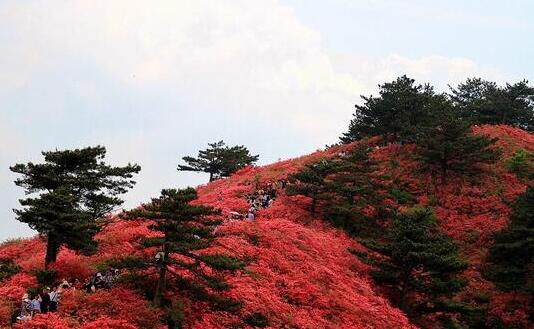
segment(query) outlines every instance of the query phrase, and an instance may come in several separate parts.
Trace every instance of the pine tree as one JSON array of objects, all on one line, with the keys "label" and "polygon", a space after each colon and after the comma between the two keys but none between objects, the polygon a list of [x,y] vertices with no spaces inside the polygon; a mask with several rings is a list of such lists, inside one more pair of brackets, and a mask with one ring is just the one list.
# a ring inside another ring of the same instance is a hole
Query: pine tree
[{"label": "pine tree", "polygon": [[374,229],[377,223],[364,212],[370,205],[379,208],[383,197],[377,192],[382,186],[374,175],[377,169],[377,163],[369,157],[370,148],[365,145],[360,145],[336,160],[322,160],[307,165],[300,171],[289,177],[290,184],[287,189],[288,195],[303,195],[312,199],[310,210],[314,215],[319,205],[322,212],[323,217],[334,225],[343,229],[352,235],[358,236],[364,233],[369,233],[370,229]]},{"label": "pine tree", "polygon": [[177,171],[186,171],[205,172],[210,174],[210,182],[216,179],[227,177],[245,166],[253,164],[258,160],[259,155],[251,155],[248,149],[243,146],[237,146],[229,147],[222,141],[214,143],[208,143],[209,147],[205,150],[200,150],[198,154],[197,158],[186,156],[182,158],[186,163],[186,165],[179,165]]},{"label": "pine tree", "polygon": [[443,301],[449,299],[465,285],[465,281],[459,278],[459,274],[467,268],[467,264],[459,255],[458,249],[452,239],[440,231],[438,223],[432,210],[427,208],[413,208],[408,211],[400,214],[394,218],[388,234],[384,240],[372,240],[362,241],[368,248],[381,254],[386,257],[375,258],[363,253],[357,253],[360,258],[376,266],[376,270],[372,272],[374,280],[379,284],[391,288],[391,300],[408,315],[413,316],[439,311]]},{"label": "pine tree", "polygon": [[466,82],[459,84],[456,89],[451,88],[451,98],[457,106],[461,108],[464,116],[470,119],[473,123],[480,124],[505,124],[530,131],[534,131],[534,87],[529,86],[528,81],[524,80],[513,84],[507,84],[503,87],[499,86],[494,82],[483,80],[479,78],[467,79]]},{"label": "pine tree", "polygon": [[448,175],[451,171],[461,175],[473,175],[479,172],[479,165],[485,163],[492,163],[499,159],[500,155],[500,150],[491,147],[496,141],[496,139],[491,139],[483,135],[473,135],[471,132],[469,121],[461,117],[459,110],[448,100],[443,96],[436,96],[430,106],[428,123],[420,128],[421,133],[417,141],[419,148],[419,154],[424,164],[434,173],[439,173],[442,184],[446,184]]},{"label": "pine tree", "polygon": [[514,203],[509,226],[494,235],[495,243],[490,247],[487,261],[488,265],[484,272],[485,276],[496,284],[498,288],[507,291],[521,291],[529,293],[534,292],[534,186],[530,186]]},{"label": "pine tree", "polygon": [[328,190],[330,197],[328,204],[325,208],[324,217],[338,227],[342,228],[347,231],[350,235],[357,236],[367,235],[377,228],[378,224],[377,219],[367,215],[364,211],[371,206],[379,210],[384,210],[381,205],[384,197],[377,191],[383,188],[376,174],[378,163],[370,158],[370,148],[366,145],[360,145],[354,149],[345,156],[337,160],[335,164],[335,170],[331,176],[328,186]]},{"label": "pine tree", "polygon": [[323,159],[317,162],[305,165],[305,167],[300,171],[294,174],[289,177],[289,184],[287,187],[286,191],[288,195],[302,195],[311,198],[312,201],[310,209],[312,215],[315,215],[317,206],[320,201],[324,199],[329,199],[327,196],[328,188],[328,184],[326,180],[327,176],[334,172],[334,162]]},{"label": "pine tree", "polygon": [[97,146],[80,149],[48,152],[42,152],[45,162],[40,164],[29,163],[25,164],[17,164],[11,167],[11,171],[23,175],[14,183],[24,188],[27,195],[35,195],[19,201],[23,208],[14,210],[18,220],[28,225],[47,238],[47,247],[45,261],[45,267],[56,261],[57,254],[61,246],[65,245],[71,249],[89,253],[95,250],[96,244],[92,237],[100,230],[102,223],[98,220],[124,202],[118,196],[127,192],[136,182],[132,180],[133,174],[140,172],[140,166],[130,164],[124,167],[113,167],[108,165],[103,161],[107,150],[102,146]]},{"label": "pine tree", "polygon": [[378,97],[370,96],[360,96],[364,101],[364,105],[356,105],[356,110],[350,123],[348,131],[340,138],[343,143],[347,143],[367,137],[381,135],[386,139],[407,141],[411,141],[417,132],[417,127],[419,123],[423,121],[426,115],[427,106],[434,94],[433,88],[429,84],[421,85],[416,85],[415,80],[411,79],[406,76],[402,76],[393,81],[379,86],[380,89]]},{"label": "pine tree", "polygon": [[159,233],[158,237],[144,239],[142,245],[147,248],[157,247],[156,262],[150,263],[150,267],[156,267],[158,272],[158,279],[153,300],[154,306],[161,307],[167,287],[167,277],[171,269],[180,269],[188,271],[192,275],[192,279],[172,271],[176,284],[194,291],[196,295],[209,296],[208,290],[222,290],[228,288],[227,284],[209,270],[236,270],[242,266],[237,260],[231,257],[219,254],[204,255],[198,252],[209,247],[214,237],[213,230],[220,222],[212,218],[220,212],[208,206],[190,204],[197,199],[197,191],[192,188],[180,189],[165,189],[161,191],[161,196],[153,198],[151,202],[131,211],[123,213],[126,219],[142,219],[150,222],[150,229]]}]

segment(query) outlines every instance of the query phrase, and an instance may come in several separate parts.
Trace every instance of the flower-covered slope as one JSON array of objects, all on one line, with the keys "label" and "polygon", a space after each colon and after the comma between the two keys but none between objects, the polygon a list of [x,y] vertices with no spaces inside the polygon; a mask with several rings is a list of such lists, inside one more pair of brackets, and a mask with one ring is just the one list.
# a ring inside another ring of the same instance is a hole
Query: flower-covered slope
[{"label": "flower-covered slope", "polygon": [[[191,302],[178,291],[172,293],[173,298],[180,301],[184,308],[186,328],[249,328],[244,320],[248,315],[261,314],[272,328],[414,328],[402,312],[390,305],[387,300],[379,295],[368,274],[369,269],[347,250],[363,248],[340,231],[333,228],[319,218],[312,218],[304,206],[308,202],[305,198],[288,197],[281,189],[272,207],[260,211],[256,221],[227,221],[217,228],[217,239],[210,251],[222,252],[247,260],[246,271],[226,277],[232,288],[228,291],[227,295],[241,301],[243,306],[239,314],[211,311],[202,304]],[[418,174],[416,160],[408,156],[411,146],[391,145],[373,148],[372,156],[381,163],[381,168],[395,183],[415,196],[419,204],[433,206],[445,230],[459,242],[465,255],[472,265],[468,272],[471,291],[483,290],[495,294],[492,286],[481,278],[479,271],[492,233],[506,225],[510,202],[525,189],[525,184],[504,169],[503,163],[516,149],[523,148],[534,152],[534,136],[523,131],[503,126],[475,127],[475,133],[488,134],[499,139],[497,145],[504,150],[503,160],[487,169],[483,180],[476,185],[456,182],[439,191],[432,190],[430,182],[431,178]],[[89,294],[82,291],[66,291],[58,314],[37,317],[19,328],[165,328],[159,321],[162,315],[134,291],[121,286]],[[199,202],[220,208],[225,219],[230,212],[245,213],[249,205],[243,195],[253,192],[257,187],[286,178],[305,164],[323,158],[334,157],[350,145],[335,147],[296,159],[279,162],[265,167],[245,168],[231,177],[199,187]],[[152,234],[142,222],[115,220],[98,236],[99,252],[92,256],[82,256],[65,249],[61,251],[54,269],[58,271],[59,277],[85,279],[107,260],[118,256],[139,253],[138,245],[140,237]],[[21,272],[0,283],[0,327],[7,325],[13,309],[26,289],[37,286],[33,271],[43,267],[44,242],[37,237],[29,240],[13,241],[0,246],[0,260],[14,260],[22,268]],[[507,314],[511,321],[521,321],[521,314]],[[369,144],[374,146],[375,141],[370,139]]]}]

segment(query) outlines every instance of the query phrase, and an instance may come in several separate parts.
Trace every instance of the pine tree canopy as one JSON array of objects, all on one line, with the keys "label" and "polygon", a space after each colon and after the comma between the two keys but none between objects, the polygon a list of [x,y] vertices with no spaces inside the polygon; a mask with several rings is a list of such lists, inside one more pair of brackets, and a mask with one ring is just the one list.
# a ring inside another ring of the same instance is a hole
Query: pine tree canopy
[{"label": "pine tree canopy", "polygon": [[326,195],[328,191],[328,184],[326,180],[328,175],[332,174],[335,170],[335,166],[334,162],[324,159],[313,163],[308,164],[300,171],[294,174],[289,177],[289,184],[286,190],[288,195],[303,195],[312,199],[312,203],[310,209],[311,213],[315,215],[317,204],[320,200],[329,199]]},{"label": "pine tree canopy", "polygon": [[495,242],[490,248],[487,260],[488,264],[485,274],[492,281],[501,289],[507,291],[517,291],[534,292],[534,187],[531,186],[527,188],[526,192],[519,197],[514,204],[509,226],[494,235]]},{"label": "pine tree canopy", "polygon": [[9,168],[14,172],[23,176],[14,181],[16,185],[24,188],[27,195],[34,196],[19,201],[23,208],[14,210],[19,221],[26,223],[48,239],[45,265],[55,261],[59,249],[63,244],[75,250],[89,252],[94,251],[96,244],[93,240],[94,235],[99,231],[101,224],[98,220],[122,204],[123,200],[119,196],[134,186],[133,175],[140,171],[140,166],[130,164],[124,167],[113,167],[106,164],[103,160],[106,154],[106,149],[102,146],[60,151],[43,152],[44,163],[37,164],[31,163],[15,165]]},{"label": "pine tree canopy", "polygon": [[207,149],[199,151],[197,158],[186,156],[182,158],[186,163],[186,165],[179,165],[177,171],[188,171],[205,172],[210,174],[210,181],[229,176],[240,169],[248,165],[254,164],[259,159],[259,155],[251,155],[248,149],[243,146],[237,146],[229,147],[222,141],[214,143],[209,143]]},{"label": "pine tree canopy", "polygon": [[347,143],[367,137],[380,135],[387,139],[397,140],[412,141],[413,134],[417,132],[417,125],[425,118],[428,105],[434,94],[433,88],[429,84],[421,85],[416,85],[415,80],[411,79],[406,76],[402,76],[393,81],[379,86],[380,89],[378,97],[372,96],[361,96],[365,103],[362,105],[356,105],[356,110],[350,123],[348,131],[340,138],[343,143]]},{"label": "pine tree canopy", "polygon": [[162,233],[163,239],[161,237],[144,239],[144,244],[151,246],[164,247],[168,253],[180,253],[189,257],[191,251],[206,248],[209,244],[212,234],[213,227],[220,223],[208,217],[220,213],[211,207],[200,205],[192,205],[189,203],[197,198],[197,193],[195,189],[190,188],[180,190],[171,189],[162,189],[160,197],[152,199],[150,203],[144,205],[140,208],[127,212],[127,217],[135,219],[141,218],[153,221],[153,223],[148,227],[152,230]]},{"label": "pine tree canopy", "polygon": [[461,111],[443,95],[435,96],[429,107],[427,124],[419,126],[419,133],[416,141],[419,147],[419,154],[425,165],[435,172],[440,174],[442,183],[446,183],[447,175],[451,171],[461,175],[474,175],[480,171],[480,164],[492,163],[498,160],[500,156],[500,150],[490,147],[497,141],[482,135],[472,135],[469,122],[461,117]]},{"label": "pine tree canopy", "polygon": [[375,229],[375,220],[364,214],[366,209],[371,206],[381,210],[381,202],[384,198],[376,191],[382,188],[376,176],[377,163],[370,158],[370,148],[366,145],[361,145],[333,160],[324,159],[307,165],[300,171],[290,176],[287,191],[288,195],[303,195],[312,199],[310,210],[313,215],[319,206],[324,218],[336,226],[345,229],[350,235],[358,236],[363,233],[368,234],[371,229]]},{"label": "pine tree canopy", "polygon": [[479,78],[472,79],[467,79],[466,82],[460,84],[455,88],[451,88],[451,97],[455,104],[463,110],[463,116],[470,119],[473,123],[480,124],[504,124],[524,129],[530,131],[534,131],[534,87],[529,86],[527,79],[513,84],[508,83],[503,87],[499,86],[494,82],[483,80]]},{"label": "pine tree canopy", "polygon": [[229,287],[215,271],[232,271],[241,268],[242,264],[234,258],[221,254],[211,254],[207,255],[197,252],[210,246],[214,237],[214,229],[220,222],[215,217],[221,212],[209,206],[190,204],[198,197],[195,189],[191,188],[184,189],[165,189],[161,191],[161,195],[139,208],[123,213],[124,218],[137,220],[142,219],[150,222],[149,229],[160,233],[157,237],[143,239],[143,245],[147,248],[155,247],[161,255],[158,261],[152,265],[159,268],[159,276],[154,295],[154,302],[155,306],[161,306],[164,299],[167,283],[167,275],[170,268],[180,268],[193,274],[192,278],[173,272],[176,284],[188,289],[193,289],[197,295],[219,302],[223,300],[212,296],[210,290],[223,290]]},{"label": "pine tree canopy", "polygon": [[386,259],[376,259],[377,269],[372,273],[376,282],[392,288],[393,299],[402,310],[409,314],[417,314],[438,311],[434,308],[429,306],[428,301],[433,303],[443,298],[450,298],[464,286],[465,282],[457,276],[467,268],[467,264],[459,255],[458,248],[450,237],[440,231],[438,223],[433,212],[430,208],[420,208],[416,207],[398,215],[394,219],[388,235],[385,240],[362,241],[368,248],[384,255]]}]

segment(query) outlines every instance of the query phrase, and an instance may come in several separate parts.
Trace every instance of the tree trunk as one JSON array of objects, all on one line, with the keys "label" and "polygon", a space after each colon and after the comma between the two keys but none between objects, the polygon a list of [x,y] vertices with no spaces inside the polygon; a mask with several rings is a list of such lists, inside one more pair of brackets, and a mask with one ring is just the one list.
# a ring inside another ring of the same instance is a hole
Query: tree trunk
[{"label": "tree trunk", "polygon": [[407,299],[409,290],[407,284],[407,283],[410,278],[411,268],[409,271],[405,271],[402,275],[401,284],[400,282],[399,301],[399,309],[400,309],[408,316],[412,315],[411,314],[411,309]]},{"label": "tree trunk", "polygon": [[446,185],[447,179],[447,168],[448,170],[447,161],[443,159],[441,161],[441,183],[444,187]]},{"label": "tree trunk", "polygon": [[54,234],[50,233],[47,238],[47,244],[45,260],[45,269],[48,269],[49,265],[55,262],[57,258],[57,256],[59,249],[59,244],[56,237],[55,238]]},{"label": "tree trunk", "polygon": [[210,174],[209,181],[210,182],[214,181],[213,180],[213,173],[212,172],[208,173]]},{"label": "tree trunk", "polygon": [[315,197],[313,197],[312,200],[311,208],[311,212],[312,216],[315,215],[316,209],[317,198]]},{"label": "tree trunk", "polygon": [[167,262],[168,256],[168,252],[164,252],[164,257],[159,265],[159,276],[156,288],[153,302],[156,307],[160,307],[162,303],[163,296],[165,291],[166,281]]}]

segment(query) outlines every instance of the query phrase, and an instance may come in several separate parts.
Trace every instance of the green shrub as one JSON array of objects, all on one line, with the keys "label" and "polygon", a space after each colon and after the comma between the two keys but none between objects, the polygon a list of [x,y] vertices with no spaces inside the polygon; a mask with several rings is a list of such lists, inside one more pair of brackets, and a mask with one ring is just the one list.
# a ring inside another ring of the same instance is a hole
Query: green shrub
[{"label": "green shrub", "polygon": [[43,269],[44,270],[37,270],[33,272],[36,278],[38,283],[42,285],[51,285],[57,280],[57,276],[58,274],[56,271]]},{"label": "green shrub", "polygon": [[406,191],[401,189],[396,188],[392,188],[390,191],[390,195],[392,199],[396,200],[399,204],[403,204],[403,205],[407,204],[411,204],[415,203],[416,199],[413,195]]},{"label": "green shrub", "polygon": [[257,312],[255,313],[249,314],[249,315],[245,317],[244,321],[248,324],[253,327],[258,327],[263,328],[269,326],[269,322],[267,318],[264,314]]},{"label": "green shrub", "polygon": [[534,172],[534,155],[530,152],[524,149],[520,149],[514,153],[511,157],[506,160],[505,164],[505,168],[510,172],[514,173],[521,178],[525,178],[531,176]]},{"label": "green shrub", "polygon": [[0,261],[0,281],[7,279],[20,272],[21,268],[16,264],[12,261],[11,260],[7,261]]}]

